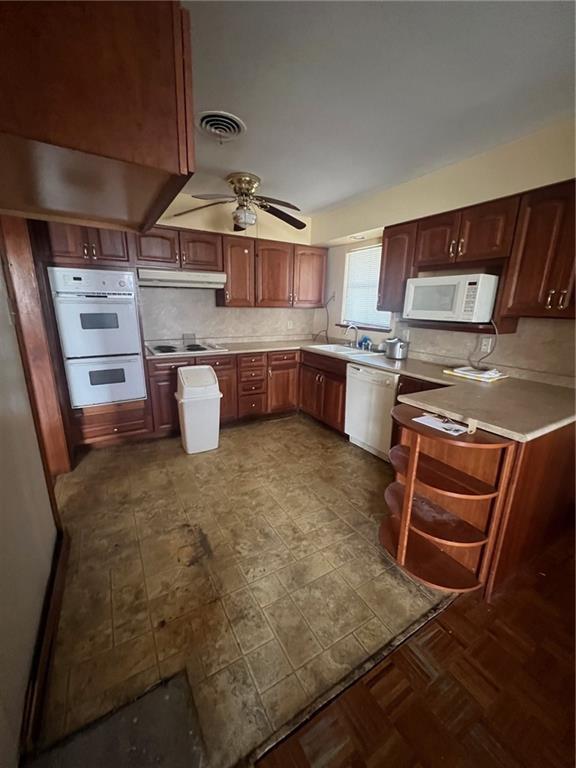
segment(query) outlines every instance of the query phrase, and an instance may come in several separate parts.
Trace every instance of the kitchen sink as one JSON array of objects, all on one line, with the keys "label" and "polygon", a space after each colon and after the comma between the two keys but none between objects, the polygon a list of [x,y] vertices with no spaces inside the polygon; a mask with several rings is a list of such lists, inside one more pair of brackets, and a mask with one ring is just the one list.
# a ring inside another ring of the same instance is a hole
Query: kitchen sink
[{"label": "kitchen sink", "polygon": [[377,354],[379,353],[367,351],[341,344],[317,344],[306,347],[311,351],[316,350],[320,352],[326,352],[334,354],[349,356],[350,355],[364,355],[368,356]]}]

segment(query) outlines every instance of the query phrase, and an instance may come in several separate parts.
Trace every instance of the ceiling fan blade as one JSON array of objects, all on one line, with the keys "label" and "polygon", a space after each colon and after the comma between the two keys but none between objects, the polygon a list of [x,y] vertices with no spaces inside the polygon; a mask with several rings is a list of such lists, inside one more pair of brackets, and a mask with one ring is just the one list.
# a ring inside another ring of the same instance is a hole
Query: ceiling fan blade
[{"label": "ceiling fan blade", "polygon": [[205,205],[189,209],[173,214],[171,218],[175,218],[181,216],[210,207],[217,205],[226,204],[232,201],[225,200],[215,202]]},{"label": "ceiling fan blade", "polygon": [[301,230],[306,228],[306,223],[299,220],[287,213],[271,205],[267,204],[265,207],[261,206],[263,210],[288,224],[293,227],[297,229]]},{"label": "ceiling fan blade", "polygon": [[236,197],[232,195],[229,195],[225,193],[221,194],[211,193],[209,194],[192,194],[189,195],[195,199],[208,200],[227,200],[232,201],[236,199]]},{"label": "ceiling fan blade", "polygon": [[234,232],[241,232],[246,231],[246,228],[244,227],[239,226],[238,224],[234,224],[233,229]]},{"label": "ceiling fan blade", "polygon": [[289,208],[293,210],[300,211],[300,208],[291,203],[270,197],[260,195],[256,195],[255,198],[257,200],[264,201],[269,203],[273,203]]}]

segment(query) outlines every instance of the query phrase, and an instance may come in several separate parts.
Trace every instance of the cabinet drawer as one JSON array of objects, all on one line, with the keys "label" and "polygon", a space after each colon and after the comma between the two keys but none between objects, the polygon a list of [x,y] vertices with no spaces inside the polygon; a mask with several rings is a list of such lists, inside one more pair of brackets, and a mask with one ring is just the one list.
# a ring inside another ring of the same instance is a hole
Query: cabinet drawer
[{"label": "cabinet drawer", "polygon": [[263,394],[258,394],[251,396],[243,396],[239,397],[239,417],[244,417],[252,415],[260,415],[266,413],[266,396]]},{"label": "cabinet drawer", "polygon": [[202,365],[208,365],[220,370],[226,369],[228,370],[236,368],[236,359],[234,355],[223,355],[219,356],[209,357],[201,356],[197,358],[197,364]]},{"label": "cabinet drawer", "polygon": [[304,351],[302,354],[302,363],[323,372],[332,373],[346,378],[346,361],[325,355]]},{"label": "cabinet drawer", "polygon": [[239,382],[248,382],[254,380],[261,380],[266,378],[267,371],[268,370],[264,367],[257,368],[244,370],[241,369],[239,372]]},{"label": "cabinet drawer", "polygon": [[150,375],[169,372],[183,366],[190,366],[195,365],[195,358],[185,358],[175,359],[173,358],[168,360],[161,360],[149,359],[147,362],[148,371]]},{"label": "cabinet drawer", "polygon": [[299,358],[298,350],[294,350],[290,351],[284,351],[269,353],[268,358],[269,366],[273,367],[287,363],[297,363]]},{"label": "cabinet drawer", "polygon": [[259,354],[243,355],[238,356],[238,362],[239,368],[243,368],[262,367],[266,366],[266,353],[257,353]]},{"label": "cabinet drawer", "polygon": [[265,379],[261,380],[255,380],[243,382],[240,382],[239,387],[239,392],[240,396],[245,395],[261,394],[266,393],[266,385],[267,383]]},{"label": "cabinet drawer", "polygon": [[136,401],[131,403],[116,404],[87,408],[74,415],[80,436],[82,441],[87,442],[112,436],[143,433],[149,431],[149,423],[147,405],[147,401]]},{"label": "cabinet drawer", "polygon": [[118,436],[126,436],[147,433],[148,429],[145,418],[135,421],[119,424],[115,426],[111,425],[103,425],[99,426],[93,425],[82,425],[80,429],[81,438],[83,442],[91,442],[107,438]]}]

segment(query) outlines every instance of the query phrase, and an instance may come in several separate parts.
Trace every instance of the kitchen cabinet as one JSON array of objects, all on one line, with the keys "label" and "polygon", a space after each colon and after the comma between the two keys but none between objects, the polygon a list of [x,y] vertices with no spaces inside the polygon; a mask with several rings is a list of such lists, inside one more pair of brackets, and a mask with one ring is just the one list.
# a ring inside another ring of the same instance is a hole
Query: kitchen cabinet
[{"label": "kitchen cabinet", "polygon": [[178,359],[158,359],[148,360],[147,365],[149,377],[148,381],[152,411],[154,433],[158,435],[176,434],[179,430],[179,420],[177,404],[175,397],[177,389],[177,372],[179,367],[193,365],[196,359],[187,357]]},{"label": "kitchen cabinet", "polygon": [[228,236],[224,236],[222,240],[223,260],[223,269],[227,276],[225,288],[216,292],[216,302],[218,306],[241,307],[253,307],[255,302],[255,241],[251,238]]},{"label": "kitchen cabinet", "polygon": [[238,417],[243,418],[266,414],[266,400],[268,380],[267,353],[252,353],[238,356]]},{"label": "kitchen cabinet", "polygon": [[303,352],[303,363],[300,374],[300,409],[342,433],[344,429],[346,382],[346,362],[337,359],[308,352]]},{"label": "kitchen cabinet", "polygon": [[501,312],[504,316],[517,317],[541,317],[574,318],[574,226],[574,180],[522,194],[517,226],[503,289]]},{"label": "kitchen cabinet", "polygon": [[414,253],[417,231],[417,221],[385,228],[383,235],[377,309],[381,311],[402,312],[404,304],[404,297],[407,279],[412,276]]},{"label": "kitchen cabinet", "polygon": [[327,253],[326,249],[313,247],[294,246],[293,306],[304,308],[318,308],[324,306],[325,281]]},{"label": "kitchen cabinet", "polygon": [[520,196],[513,196],[466,208],[461,211],[461,221],[454,261],[458,263],[469,261],[484,261],[494,259],[506,259],[510,254],[520,200]]},{"label": "kitchen cabinet", "polygon": [[267,413],[280,413],[295,410],[298,406],[299,370],[298,351],[276,352],[268,354]]},{"label": "kitchen cabinet", "polygon": [[151,432],[153,423],[149,405],[147,399],[127,402],[93,406],[81,409],[74,409],[72,419],[72,428],[76,433],[76,444],[95,444],[103,442],[110,442],[117,438],[125,438],[129,437],[142,438]]},{"label": "kitchen cabinet", "polygon": [[256,247],[256,292],[255,305],[262,307],[291,307],[293,303],[294,249],[293,245],[288,243],[262,240],[258,240]]},{"label": "kitchen cabinet", "polygon": [[214,233],[190,230],[179,230],[181,268],[190,270],[223,272],[222,242],[222,236]]},{"label": "kitchen cabinet", "polygon": [[131,261],[125,232],[117,230],[110,230],[93,228],[55,222],[31,222],[30,226],[36,242],[41,242],[40,251],[47,262],[55,264],[84,267],[89,265],[114,266],[126,265]]},{"label": "kitchen cabinet", "polygon": [[180,267],[179,234],[177,230],[159,227],[149,229],[145,234],[137,236],[131,233],[127,235],[129,248],[133,259],[137,266],[158,267],[164,269]]},{"label": "kitchen cabinet", "polygon": [[143,231],[156,221],[194,171],[194,123],[192,111],[190,32],[188,12],[174,2],[143,2],[57,2],[0,4],[0,90],[4,104],[0,116],[0,149],[3,161],[0,177],[0,208],[25,215],[33,212],[43,218],[54,214],[86,223],[108,222]]},{"label": "kitchen cabinet", "polygon": [[221,355],[213,357],[199,357],[195,360],[197,364],[212,366],[217,376],[220,390],[222,393],[222,397],[220,401],[220,422],[224,423],[236,420],[238,417],[238,392],[236,355]]},{"label": "kitchen cabinet", "polygon": [[455,259],[461,216],[460,211],[452,211],[418,220],[417,236],[414,261],[416,267],[424,268],[433,265],[450,263]]}]

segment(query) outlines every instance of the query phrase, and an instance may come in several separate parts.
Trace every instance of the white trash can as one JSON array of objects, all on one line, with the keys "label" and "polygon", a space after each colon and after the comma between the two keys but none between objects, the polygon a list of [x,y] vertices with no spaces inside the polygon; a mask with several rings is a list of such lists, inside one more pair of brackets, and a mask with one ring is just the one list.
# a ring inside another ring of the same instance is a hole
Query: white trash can
[{"label": "white trash can", "polygon": [[216,375],[212,367],[205,364],[178,368],[178,387],[175,395],[178,406],[182,443],[185,451],[189,454],[213,450],[218,447],[219,439],[220,401],[222,396]]}]

